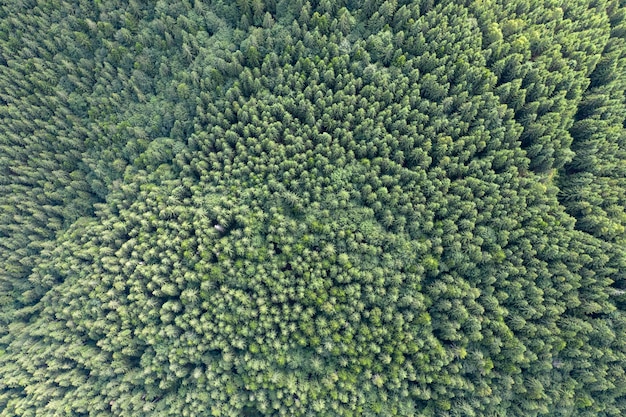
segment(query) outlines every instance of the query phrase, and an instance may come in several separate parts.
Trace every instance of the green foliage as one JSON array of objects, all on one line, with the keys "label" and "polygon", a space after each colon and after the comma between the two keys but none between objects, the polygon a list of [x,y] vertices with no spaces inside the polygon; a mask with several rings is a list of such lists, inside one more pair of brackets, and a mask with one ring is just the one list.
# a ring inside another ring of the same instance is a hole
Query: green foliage
[{"label": "green foliage", "polygon": [[625,5],[617,0],[584,1],[279,1],[271,0],[139,2],[50,0],[37,2],[4,2],[0,15],[0,416],[113,415],[231,416],[310,415],[349,416],[617,416],[626,414],[626,266]]}]

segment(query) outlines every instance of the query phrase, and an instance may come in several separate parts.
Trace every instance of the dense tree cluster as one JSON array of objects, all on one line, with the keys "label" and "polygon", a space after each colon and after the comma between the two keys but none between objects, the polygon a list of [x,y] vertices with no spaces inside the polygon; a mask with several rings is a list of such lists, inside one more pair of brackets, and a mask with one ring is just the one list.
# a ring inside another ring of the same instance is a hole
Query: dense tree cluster
[{"label": "dense tree cluster", "polygon": [[244,0],[235,1],[100,1],[26,0],[2,4],[0,13],[0,416],[260,416],[538,416],[618,416],[626,413],[626,5],[623,0],[328,1]]}]

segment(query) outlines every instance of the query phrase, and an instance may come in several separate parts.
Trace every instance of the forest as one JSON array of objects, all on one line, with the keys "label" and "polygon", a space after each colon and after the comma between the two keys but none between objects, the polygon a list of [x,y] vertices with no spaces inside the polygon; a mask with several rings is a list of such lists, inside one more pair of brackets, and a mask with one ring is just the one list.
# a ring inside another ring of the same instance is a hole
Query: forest
[{"label": "forest", "polygon": [[626,415],[626,0],[4,0],[0,2],[0,417],[280,416],[587,417]]}]

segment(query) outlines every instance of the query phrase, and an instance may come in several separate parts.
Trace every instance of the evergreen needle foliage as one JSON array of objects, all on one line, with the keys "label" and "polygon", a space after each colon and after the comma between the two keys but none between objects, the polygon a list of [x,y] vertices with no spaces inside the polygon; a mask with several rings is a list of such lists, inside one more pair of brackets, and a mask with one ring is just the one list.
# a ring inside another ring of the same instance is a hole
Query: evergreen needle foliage
[{"label": "evergreen needle foliage", "polygon": [[3,1],[0,6],[0,416],[626,416],[626,5],[625,0],[236,0],[78,0]]}]

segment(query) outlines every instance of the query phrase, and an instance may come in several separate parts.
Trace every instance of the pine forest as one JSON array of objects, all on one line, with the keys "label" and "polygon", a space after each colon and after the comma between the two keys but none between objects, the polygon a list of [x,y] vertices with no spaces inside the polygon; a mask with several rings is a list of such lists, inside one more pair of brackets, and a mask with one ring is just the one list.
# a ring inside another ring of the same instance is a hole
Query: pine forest
[{"label": "pine forest", "polygon": [[0,417],[175,416],[251,417],[255,416],[594,417],[626,415],[626,0],[0,0]]}]

